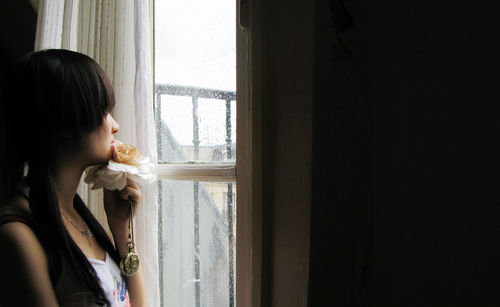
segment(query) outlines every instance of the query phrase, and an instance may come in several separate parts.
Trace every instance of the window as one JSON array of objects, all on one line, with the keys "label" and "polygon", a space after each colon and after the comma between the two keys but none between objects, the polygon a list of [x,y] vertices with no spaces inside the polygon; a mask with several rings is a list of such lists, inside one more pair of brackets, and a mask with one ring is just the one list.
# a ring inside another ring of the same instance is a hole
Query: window
[{"label": "window", "polygon": [[155,23],[155,109],[157,128],[159,171],[159,229],[160,289],[162,306],[235,306],[235,289],[236,205],[236,112],[236,2],[232,0],[204,1],[199,0],[156,0],[154,5]]}]

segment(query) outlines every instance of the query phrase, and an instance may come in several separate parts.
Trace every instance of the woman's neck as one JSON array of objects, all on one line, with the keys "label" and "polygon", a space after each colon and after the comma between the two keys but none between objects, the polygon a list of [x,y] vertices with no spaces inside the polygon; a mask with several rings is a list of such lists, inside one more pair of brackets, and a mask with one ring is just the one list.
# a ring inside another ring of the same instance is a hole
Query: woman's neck
[{"label": "woman's neck", "polygon": [[56,186],[56,190],[59,204],[61,212],[72,216],[76,213],[73,207],[73,200],[78,188],[82,174],[84,170],[84,166],[80,165],[77,163],[64,162],[59,164],[54,173],[54,178]]}]

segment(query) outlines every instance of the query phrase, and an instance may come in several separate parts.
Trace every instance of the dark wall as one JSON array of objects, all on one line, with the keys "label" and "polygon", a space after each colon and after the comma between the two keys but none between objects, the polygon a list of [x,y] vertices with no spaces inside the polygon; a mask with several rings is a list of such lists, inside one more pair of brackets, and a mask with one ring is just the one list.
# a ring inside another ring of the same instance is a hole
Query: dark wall
[{"label": "dark wall", "polygon": [[33,50],[35,41],[36,23],[36,14],[28,0],[3,0],[0,4],[0,46],[2,54],[10,56],[12,58],[18,58]]},{"label": "dark wall", "polygon": [[[36,15],[28,0],[2,0],[0,3],[0,108],[4,102],[2,96],[2,86],[4,78],[8,78],[6,71],[13,60],[17,59],[29,52],[33,50],[34,46],[36,27]],[[4,133],[8,133],[9,127],[4,127],[3,122],[0,125],[0,141],[4,139]],[[5,185],[0,184],[0,203],[3,203]],[[0,169],[3,165],[6,160],[4,156],[4,151],[0,149]],[[0,183],[5,182],[4,173],[0,171]]]},{"label": "dark wall", "polygon": [[311,255],[310,306],[499,306],[500,241],[499,118],[500,44],[497,39],[500,27],[493,3],[428,2],[344,0],[344,4],[353,25],[342,27],[341,1],[318,1],[316,29],[316,97],[314,107],[313,189]]}]

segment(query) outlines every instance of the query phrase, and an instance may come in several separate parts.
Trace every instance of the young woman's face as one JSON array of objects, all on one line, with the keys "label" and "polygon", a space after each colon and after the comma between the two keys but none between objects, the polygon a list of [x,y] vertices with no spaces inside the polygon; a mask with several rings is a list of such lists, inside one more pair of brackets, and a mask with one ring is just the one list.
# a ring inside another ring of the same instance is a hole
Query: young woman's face
[{"label": "young woman's face", "polygon": [[111,159],[112,155],[112,147],[115,141],[114,134],[118,132],[119,126],[117,122],[113,118],[110,113],[107,113],[103,120],[102,125],[89,134],[85,140],[84,149],[86,155],[86,159],[89,163],[89,165],[104,163]]}]

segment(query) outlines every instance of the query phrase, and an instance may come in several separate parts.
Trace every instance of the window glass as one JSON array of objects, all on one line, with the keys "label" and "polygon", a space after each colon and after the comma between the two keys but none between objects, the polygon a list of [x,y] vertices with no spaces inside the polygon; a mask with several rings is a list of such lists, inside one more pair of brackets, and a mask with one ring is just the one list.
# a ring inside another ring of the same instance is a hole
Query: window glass
[{"label": "window glass", "polygon": [[[220,163],[234,165],[236,157],[236,2],[232,0],[155,0],[155,111],[157,128],[158,154],[159,163],[184,163],[191,167],[201,164],[205,166]],[[203,181],[199,178],[188,178],[192,181],[159,179],[159,232],[160,290],[162,306],[205,306],[210,307],[235,306],[235,230],[236,182],[225,182]]]},{"label": "window glass", "polygon": [[164,93],[162,85],[158,85],[157,92],[158,132],[158,145],[162,154],[159,161],[172,162],[200,161],[207,162],[222,162],[235,161],[236,153],[236,109],[235,92],[229,91],[216,91],[227,99],[211,98],[200,98],[196,96],[180,96]]},{"label": "window glass", "polygon": [[230,149],[235,151],[236,133],[236,22],[235,0],[216,0],[212,1],[194,0],[155,0],[155,67],[156,101],[159,120],[163,121],[161,141],[158,145],[167,147],[164,151],[169,152],[174,142],[181,150],[175,154],[165,153],[166,162],[197,161],[230,161],[235,159],[235,152],[231,156],[223,153]]},{"label": "window glass", "polygon": [[161,206],[159,219],[160,225],[160,256],[163,260],[160,264],[161,293],[163,306],[234,306],[234,266],[235,228],[234,219],[235,211],[236,187],[235,183],[198,182],[194,181],[160,180],[160,190]]}]

